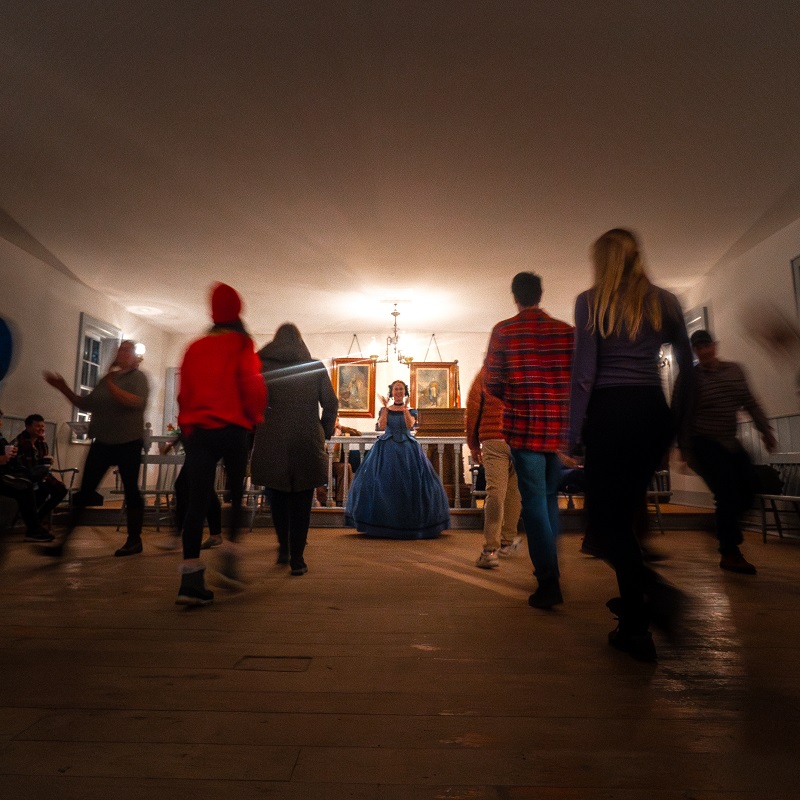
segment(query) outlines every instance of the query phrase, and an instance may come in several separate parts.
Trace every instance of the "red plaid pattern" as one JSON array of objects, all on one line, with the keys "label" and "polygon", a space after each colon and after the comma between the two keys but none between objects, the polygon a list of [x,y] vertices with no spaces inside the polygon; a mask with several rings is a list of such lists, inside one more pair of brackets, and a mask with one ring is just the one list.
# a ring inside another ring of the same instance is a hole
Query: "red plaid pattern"
[{"label": "red plaid pattern", "polygon": [[541,452],[553,452],[566,449],[569,424],[570,379],[574,344],[574,330],[571,325],[551,317],[539,308],[526,308],[514,317],[497,324],[492,331],[486,362],[487,372],[486,390],[504,401],[503,434],[510,447]]}]

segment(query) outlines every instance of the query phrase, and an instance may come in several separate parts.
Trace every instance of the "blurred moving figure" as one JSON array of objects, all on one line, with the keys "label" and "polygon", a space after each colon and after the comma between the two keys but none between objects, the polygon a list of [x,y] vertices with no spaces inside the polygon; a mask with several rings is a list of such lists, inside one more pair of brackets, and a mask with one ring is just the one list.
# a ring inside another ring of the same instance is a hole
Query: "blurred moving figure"
[{"label": "blurred moving figure", "polygon": [[777,442],[766,415],[751,391],[742,367],[738,363],[719,360],[717,353],[717,344],[707,330],[698,330],[691,335],[691,343],[699,362],[694,368],[694,395],[688,432],[681,440],[681,452],[688,465],[702,477],[714,495],[716,524],[721,568],[733,572],[752,575],[756,573],[756,567],[745,559],[739,547],[743,541],[741,518],[753,501],[754,477],[751,459],[736,436],[739,409],[747,411],[761,435],[764,445],[770,453],[774,450]]},{"label": "blurred moving figure", "polygon": [[58,390],[74,405],[82,410],[91,412],[89,435],[92,441],[84,466],[80,489],[74,496],[68,528],[62,540],[53,546],[40,548],[40,552],[46,555],[58,557],[63,555],[65,545],[74,528],[79,525],[85,509],[102,501],[96,490],[109,469],[117,467],[124,491],[127,532],[126,542],[113,554],[118,557],[134,555],[142,552],[141,536],[144,510],[144,501],[138,485],[143,445],[144,413],[149,395],[149,381],[139,367],[142,359],[135,353],[135,342],[127,340],[121,343],[109,370],[89,395],[79,396],[70,389],[61,375],[49,372],[43,373],[46,382]]},{"label": "blurred moving figure", "polygon": [[[645,502],[648,486],[675,434],[676,424],[685,424],[687,395],[692,385],[692,356],[681,308],[676,296],[652,284],[647,277],[639,245],[632,232],[615,228],[602,235],[593,245],[594,285],[578,296],[575,307],[576,347],[572,378],[570,436],[572,453],[585,446],[585,492],[587,531],[616,572],[620,595],[608,604],[620,623],[609,635],[609,644],[641,661],[655,661],[656,651],[649,628],[650,621],[673,629],[680,606],[680,594],[644,564],[635,530],[637,514]],[[682,391],[676,391],[673,403],[678,420],[673,419],[664,396],[658,366],[658,352],[664,342],[672,343],[682,379]]]},{"label": "blurred moving figure", "polygon": [[181,582],[176,603],[182,605],[205,605],[213,601],[213,592],[205,588],[204,575],[205,567],[200,558],[203,524],[214,494],[217,463],[222,459],[229,478],[231,507],[228,536],[219,549],[219,578],[226,587],[237,590],[243,586],[237,540],[242,518],[242,501],[248,454],[250,432],[263,418],[267,395],[253,343],[240,318],[243,303],[235,290],[222,282],[212,287],[211,310],[213,325],[208,334],[192,343],[186,352],[181,366],[178,421],[186,453],[184,468],[189,488],[188,505],[183,523],[183,560],[181,566]]}]

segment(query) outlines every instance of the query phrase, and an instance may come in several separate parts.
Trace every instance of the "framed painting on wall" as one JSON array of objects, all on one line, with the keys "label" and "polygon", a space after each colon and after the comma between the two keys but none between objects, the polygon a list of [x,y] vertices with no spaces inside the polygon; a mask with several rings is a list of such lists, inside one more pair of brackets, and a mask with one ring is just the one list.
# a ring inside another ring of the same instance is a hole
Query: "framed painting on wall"
[{"label": "framed painting on wall", "polygon": [[707,306],[698,306],[684,312],[684,319],[689,337],[695,331],[703,329],[707,330],[709,324]]},{"label": "framed painting on wall", "polygon": [[357,417],[372,418],[375,414],[375,390],[376,367],[374,362],[368,358],[333,358],[332,380],[333,386],[339,402],[339,417]]},{"label": "framed painting on wall", "polygon": [[410,364],[410,382],[411,406],[418,409],[435,408],[453,408],[457,406],[458,398],[458,362],[422,362]]}]

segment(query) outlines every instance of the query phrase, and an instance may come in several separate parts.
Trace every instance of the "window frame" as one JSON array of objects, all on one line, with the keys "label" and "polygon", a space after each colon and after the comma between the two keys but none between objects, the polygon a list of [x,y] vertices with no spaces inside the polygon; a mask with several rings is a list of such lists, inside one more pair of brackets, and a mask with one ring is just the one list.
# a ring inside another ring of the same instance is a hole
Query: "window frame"
[{"label": "window frame", "polygon": [[[74,385],[74,393],[82,397],[92,391],[106,372],[123,338],[122,330],[118,327],[93,317],[85,312],[81,312],[79,333],[77,343],[77,352]],[[72,442],[77,443],[90,442],[87,429],[91,414],[73,405],[72,418]],[[87,337],[100,343],[98,362],[87,361],[84,356]],[[90,381],[83,382],[83,367],[87,362],[97,367],[94,383]]]}]

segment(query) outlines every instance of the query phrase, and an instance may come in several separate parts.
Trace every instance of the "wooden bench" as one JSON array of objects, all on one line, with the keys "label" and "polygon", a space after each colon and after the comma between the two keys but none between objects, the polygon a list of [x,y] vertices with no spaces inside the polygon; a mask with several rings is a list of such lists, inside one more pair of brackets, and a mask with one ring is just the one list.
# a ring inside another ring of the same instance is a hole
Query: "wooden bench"
[{"label": "wooden bench", "polygon": [[[760,515],[762,539],[765,543],[767,535],[770,531],[776,531],[780,539],[789,531],[795,531],[800,535],[800,453],[796,452],[774,453],[769,456],[769,466],[777,473],[780,483],[780,491],[756,493],[756,501]],[[776,483],[775,489],[779,488]]]}]

